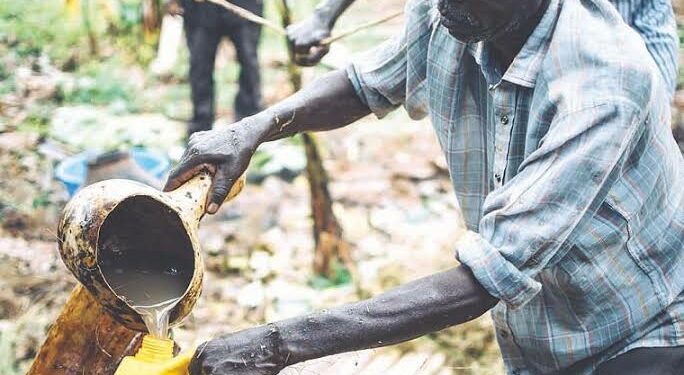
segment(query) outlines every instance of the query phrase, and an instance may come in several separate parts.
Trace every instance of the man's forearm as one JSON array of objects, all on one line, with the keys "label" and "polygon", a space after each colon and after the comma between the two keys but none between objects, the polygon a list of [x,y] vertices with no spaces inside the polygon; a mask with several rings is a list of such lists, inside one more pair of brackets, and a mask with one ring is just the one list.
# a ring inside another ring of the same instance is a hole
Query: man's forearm
[{"label": "man's forearm", "polygon": [[417,280],[398,287],[371,299],[275,323],[280,333],[282,342],[281,355],[288,357],[287,364],[291,364],[328,355],[394,344],[405,341],[458,324],[471,320],[481,315],[495,305],[497,300],[489,295],[474,278],[469,269],[464,266]]},{"label": "man's forearm", "polygon": [[255,115],[258,120],[253,122],[258,126],[262,141],[269,141],[279,139],[303,132],[329,130],[347,125],[369,114],[370,110],[359,98],[344,70],[337,70],[321,77],[286,99]]},{"label": "man's forearm", "polygon": [[329,28],[332,29],[335,23],[340,16],[355,0],[323,0],[316,8],[315,12],[318,17],[320,17]]}]

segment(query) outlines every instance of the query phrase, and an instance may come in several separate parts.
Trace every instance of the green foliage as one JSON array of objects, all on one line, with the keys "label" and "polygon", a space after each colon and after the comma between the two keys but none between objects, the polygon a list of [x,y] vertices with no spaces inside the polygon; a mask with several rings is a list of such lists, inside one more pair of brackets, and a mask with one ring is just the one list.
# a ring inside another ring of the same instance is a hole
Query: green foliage
[{"label": "green foliage", "polygon": [[[9,76],[11,77],[5,77],[1,79],[0,80],[0,95],[4,95],[15,91],[16,89],[16,82],[13,76]],[[2,67],[2,64],[0,64],[0,67]],[[2,68],[0,68],[1,72]]]},{"label": "green foliage", "polygon": [[13,327],[7,327],[0,332],[0,373],[10,375],[15,374],[19,374],[14,357],[16,333]]},{"label": "green foliage", "polygon": [[331,265],[332,272],[333,276],[329,278],[322,276],[314,276],[309,280],[309,284],[312,288],[317,289],[323,289],[350,284],[352,280],[351,274],[347,268],[344,265],[337,261],[334,261]]},{"label": "green foliage", "polygon": [[82,31],[77,23],[70,22],[65,12],[61,1],[23,0],[21,1],[3,1],[0,7],[0,43],[9,45],[20,57],[37,56],[44,53],[59,63],[63,63],[73,57],[72,51],[84,43]]},{"label": "green foliage", "polygon": [[260,170],[268,163],[272,160],[272,154],[261,150],[257,150],[254,154],[250,162],[250,169]]},{"label": "green foliage", "polygon": [[143,35],[141,4],[141,0],[122,0],[118,2],[118,16],[115,20],[111,20],[107,31],[112,40],[112,44],[116,50],[123,51],[133,60],[138,63],[147,64],[153,60],[156,54],[156,40],[145,41]]},{"label": "green foliage", "polygon": [[[8,79],[11,78],[11,74],[10,73],[5,65],[6,64],[0,64],[0,82],[3,82]],[[0,50],[0,53],[4,52]]]},{"label": "green foliage", "polygon": [[50,131],[50,121],[54,107],[52,104],[34,104],[29,108],[29,112],[27,118],[19,124],[18,129],[19,131],[38,134],[39,137],[45,137],[49,135]]},{"label": "green foliage", "polygon": [[134,86],[124,77],[117,59],[111,59],[102,63],[94,63],[84,66],[78,70],[76,80],[67,85],[63,84],[59,86],[59,92],[58,96],[64,103],[75,104],[108,105],[116,107],[119,110],[125,112],[134,112],[139,109],[136,103],[135,99],[139,94]]},{"label": "green foliage", "polygon": [[63,1],[26,0],[5,0],[0,6],[0,45],[5,44],[20,57],[37,56],[45,54],[51,58],[58,67],[65,68],[114,54],[124,55],[132,62],[147,63],[154,58],[156,41],[143,39],[141,0],[81,0],[81,5],[76,14],[69,14]]},{"label": "green foliage", "polygon": [[48,207],[51,203],[51,192],[49,191],[42,191],[32,199],[32,208],[34,209]]}]

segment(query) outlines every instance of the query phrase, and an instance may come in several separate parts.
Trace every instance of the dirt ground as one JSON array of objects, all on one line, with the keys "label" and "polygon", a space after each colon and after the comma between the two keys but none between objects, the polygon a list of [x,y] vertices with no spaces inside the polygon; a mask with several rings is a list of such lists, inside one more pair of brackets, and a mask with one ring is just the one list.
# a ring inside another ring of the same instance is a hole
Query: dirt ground
[{"label": "dirt ground", "polygon": [[[57,68],[39,58],[24,60],[1,54],[5,69],[14,73],[15,86],[0,96],[0,289],[0,374],[14,375],[24,373],[75,282],[58,257],[55,231],[60,212],[69,197],[64,187],[52,177],[57,162],[95,143],[114,139],[119,146],[144,145],[177,159],[182,151],[183,121],[189,110],[188,90],[182,67],[169,80],[152,79],[143,67],[116,68],[111,75],[134,83],[136,111],[126,111],[127,101],[100,104],[58,103],[54,98],[66,87],[85,87],[84,78]],[[320,135],[336,213],[353,248],[352,256],[359,269],[355,281],[364,294],[371,295],[403,282],[456,266],[452,247],[454,226],[459,222],[458,209],[440,149],[428,121],[410,121],[401,110],[381,121],[368,117],[352,127]],[[314,278],[311,271],[313,258],[307,180],[299,172],[305,160],[298,141],[286,140],[265,146],[260,155],[264,163],[251,169],[253,181],[241,195],[215,216],[202,221],[200,236],[207,270],[202,297],[190,317],[174,330],[174,338],[186,348],[221,334],[358,299],[357,290],[349,283],[323,288],[328,281]],[[434,370],[418,370],[414,373],[499,374],[504,371],[488,315],[472,322],[395,347],[379,349],[372,354],[397,358],[423,352],[444,358]],[[265,99],[269,104],[286,95],[289,89],[282,63],[285,54],[274,50],[278,44],[267,40],[261,44]],[[356,35],[337,45],[325,61],[328,66],[340,66],[357,53],[392,34],[402,22],[397,19],[364,35]],[[219,112],[228,123],[232,115],[230,104],[237,85],[230,47],[224,49],[219,59]],[[375,18],[379,4],[361,0],[340,22],[340,29]],[[401,7],[403,1],[385,0],[380,7],[388,13]],[[673,119],[684,141],[684,118],[676,108]],[[307,69],[304,74],[307,80],[324,70]],[[293,171],[283,180],[281,170]]]}]

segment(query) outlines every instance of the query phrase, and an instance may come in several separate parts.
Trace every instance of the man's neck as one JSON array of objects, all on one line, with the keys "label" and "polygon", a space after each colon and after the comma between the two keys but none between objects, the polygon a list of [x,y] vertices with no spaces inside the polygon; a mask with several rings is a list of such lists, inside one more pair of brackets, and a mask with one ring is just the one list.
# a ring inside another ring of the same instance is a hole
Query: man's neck
[{"label": "man's neck", "polygon": [[537,10],[515,31],[501,35],[490,42],[494,58],[498,66],[502,71],[506,71],[520,51],[529,37],[538,25],[540,21],[547,9],[551,0],[540,0]]}]

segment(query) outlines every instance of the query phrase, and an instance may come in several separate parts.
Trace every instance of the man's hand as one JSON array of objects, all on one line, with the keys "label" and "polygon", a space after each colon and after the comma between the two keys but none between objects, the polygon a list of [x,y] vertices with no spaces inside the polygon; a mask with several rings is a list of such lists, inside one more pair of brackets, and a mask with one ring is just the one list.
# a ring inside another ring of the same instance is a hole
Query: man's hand
[{"label": "man's hand", "polygon": [[244,375],[274,375],[279,373],[285,366],[288,357],[281,352],[281,344],[280,333],[275,325],[271,324],[265,326],[255,327],[225,336],[205,343],[198,348],[189,368],[191,375],[214,375],[221,374]]},{"label": "man's hand", "polygon": [[498,301],[482,288],[468,268],[460,266],[455,268],[407,283],[369,299],[303,315],[234,333],[205,343],[198,348],[189,368],[191,375],[227,374],[242,375],[274,375],[289,365],[338,353],[360,350],[395,344],[474,319],[493,307]]},{"label": "man's hand", "polygon": [[188,146],[179,163],[170,173],[164,191],[174,190],[198,174],[205,168],[213,174],[213,183],[209,195],[206,211],[211,214],[215,213],[224,201],[233,185],[245,171],[253,154],[260,143],[258,134],[255,130],[257,127],[253,116],[245,119],[226,128],[194,133],[189,139]]},{"label": "man's hand", "polygon": [[331,130],[345,126],[369,114],[370,110],[358,97],[349,79],[345,70],[337,70],[324,75],[295,94],[257,114],[246,118],[226,128],[203,132],[194,133],[189,140],[188,146],[178,165],[172,170],[163,191],[174,190],[205,169],[213,174],[213,183],[209,196],[206,211],[211,214],[217,211],[236,182],[245,171],[254,152],[260,143],[285,138],[301,132]]},{"label": "man's hand", "polygon": [[165,10],[168,14],[173,15],[183,15],[184,11],[183,7],[181,5],[178,0],[167,0],[164,5]]},{"label": "man's hand", "polygon": [[324,39],[330,36],[331,28],[329,25],[321,16],[315,12],[305,20],[289,26],[287,29],[289,43],[291,44],[295,63],[302,66],[312,66],[317,64],[329,51],[329,46],[320,44]]}]

